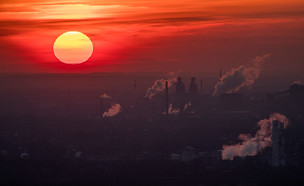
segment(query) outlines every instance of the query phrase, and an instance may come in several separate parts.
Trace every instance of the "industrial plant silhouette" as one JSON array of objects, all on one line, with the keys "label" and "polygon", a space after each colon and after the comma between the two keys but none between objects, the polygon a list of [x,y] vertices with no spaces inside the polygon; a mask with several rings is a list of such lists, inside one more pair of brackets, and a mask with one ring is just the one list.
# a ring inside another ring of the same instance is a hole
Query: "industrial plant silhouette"
[{"label": "industrial plant silhouette", "polygon": [[[241,185],[261,185],[277,183],[303,183],[300,169],[303,165],[303,125],[304,85],[299,81],[292,83],[286,91],[255,93],[251,84],[246,83],[246,77],[234,83],[227,79],[235,76],[231,73],[229,77],[220,70],[220,77],[195,77],[191,75],[145,74],[105,74],[101,73],[83,74],[20,74],[2,75],[3,88],[1,92],[1,133],[0,148],[1,173],[0,184],[83,184],[128,185],[132,184],[149,185]],[[225,90],[214,94],[214,86],[220,91]],[[226,82],[233,86],[227,87]],[[244,84],[241,88],[234,88]]]}]

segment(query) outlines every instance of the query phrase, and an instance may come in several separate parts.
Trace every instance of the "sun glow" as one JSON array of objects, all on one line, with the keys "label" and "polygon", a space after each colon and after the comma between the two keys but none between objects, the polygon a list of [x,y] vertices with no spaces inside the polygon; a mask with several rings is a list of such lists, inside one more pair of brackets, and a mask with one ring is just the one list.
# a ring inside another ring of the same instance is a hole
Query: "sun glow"
[{"label": "sun glow", "polygon": [[88,60],[91,56],[93,52],[93,45],[89,37],[82,33],[77,31],[70,31],[64,33],[57,38],[54,44],[53,48],[55,56],[62,62],[68,64],[80,64]]}]

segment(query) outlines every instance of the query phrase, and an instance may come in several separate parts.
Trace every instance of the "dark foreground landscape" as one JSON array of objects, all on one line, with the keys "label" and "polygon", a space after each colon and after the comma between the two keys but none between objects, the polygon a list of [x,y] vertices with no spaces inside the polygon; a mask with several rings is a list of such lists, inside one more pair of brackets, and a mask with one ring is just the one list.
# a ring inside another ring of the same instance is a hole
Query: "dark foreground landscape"
[{"label": "dark foreground landscape", "polygon": [[[302,168],[304,164],[304,140],[302,136],[304,131],[303,110],[303,94],[295,94],[289,84],[269,87],[266,82],[257,82],[257,89],[242,92],[240,100],[239,96],[215,98],[211,94],[213,82],[202,76],[204,84],[194,105],[180,113],[175,114],[173,110],[166,114],[166,102],[165,93],[161,92],[150,99],[144,98],[147,90],[159,76],[154,75],[148,76],[100,75],[13,75],[1,77],[2,87],[1,91],[0,160],[0,185],[29,184],[58,185],[74,184],[105,185],[275,185],[303,185]],[[245,155],[226,156],[223,145],[232,147],[237,144],[244,144],[248,141],[238,137],[243,134],[254,136],[259,129],[258,122],[268,117],[273,113],[279,113],[288,117],[289,123],[284,132],[284,142],[280,143],[280,161],[278,166],[274,166],[273,145],[262,147],[265,140],[253,138],[256,150],[250,151]],[[111,117],[102,117],[103,113],[108,109],[107,101],[99,97],[105,93],[111,96],[112,101],[121,105],[121,112]],[[169,90],[169,103],[176,103],[174,84]],[[184,78],[187,90],[189,76]]]}]

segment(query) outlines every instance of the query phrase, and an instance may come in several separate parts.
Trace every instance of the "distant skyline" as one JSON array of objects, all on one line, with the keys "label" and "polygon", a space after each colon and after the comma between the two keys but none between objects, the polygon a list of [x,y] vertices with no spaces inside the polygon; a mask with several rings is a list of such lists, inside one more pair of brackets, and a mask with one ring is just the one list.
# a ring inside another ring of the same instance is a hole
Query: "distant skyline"
[{"label": "distant skyline", "polygon": [[[269,72],[288,73],[295,71],[304,72],[304,10],[304,0],[270,0],[266,2],[261,0],[205,0],[169,0],[165,1],[157,0],[115,0],[107,1],[87,0],[64,1],[56,0],[49,1],[33,0],[11,0],[0,2],[0,73],[58,73],[123,72],[176,72],[174,71],[218,73],[220,67],[224,72],[243,64],[250,63],[256,56],[271,53],[271,57],[265,63],[263,69]],[[54,56],[53,45],[58,35],[68,31],[81,31],[91,38],[94,46],[93,56],[86,62],[80,65],[67,65],[62,63]]]}]

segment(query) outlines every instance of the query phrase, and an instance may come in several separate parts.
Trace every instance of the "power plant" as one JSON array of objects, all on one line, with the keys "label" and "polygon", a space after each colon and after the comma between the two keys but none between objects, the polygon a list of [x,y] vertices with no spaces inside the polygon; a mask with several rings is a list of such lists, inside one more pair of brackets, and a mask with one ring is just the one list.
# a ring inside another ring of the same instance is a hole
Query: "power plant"
[{"label": "power plant", "polygon": [[283,96],[287,96],[289,97],[289,101],[295,102],[299,102],[304,103],[304,85],[296,84],[298,83],[292,83],[294,84],[290,85],[288,90],[281,91],[276,93],[270,94],[267,95],[269,101],[275,100],[277,98]]},{"label": "power plant", "polygon": [[[100,174],[112,176],[117,173],[127,180],[131,173],[135,173],[146,179],[165,180],[164,183],[179,183],[180,179],[185,179],[185,186],[192,179],[201,180],[201,176],[225,175],[224,180],[228,180],[232,176],[235,181],[240,175],[250,177],[252,181],[257,177],[267,179],[275,171],[279,172],[303,165],[302,160],[302,132],[299,128],[303,122],[301,113],[302,85],[290,85],[288,92],[267,96],[265,91],[262,96],[252,91],[234,90],[245,82],[240,81],[229,88],[231,81],[221,81],[228,77],[223,73],[221,80],[217,80],[216,86],[211,80],[198,76],[186,75],[174,77],[170,76],[158,77],[131,77],[126,80],[122,77],[116,90],[111,88],[114,81],[105,88],[98,90],[87,85],[88,90],[80,96],[74,95],[70,97],[69,114],[63,113],[61,106],[65,110],[65,105],[59,105],[51,109],[47,107],[40,107],[35,111],[49,119],[42,119],[38,117],[22,116],[22,120],[17,117],[3,124],[2,131],[9,131],[8,134],[0,136],[4,141],[11,141],[11,146],[0,146],[2,154],[0,160],[4,163],[4,167],[15,160],[25,165],[37,161],[37,167],[42,159],[48,160],[52,166],[59,166],[64,165],[69,167],[68,171],[79,174],[90,175]],[[14,150],[16,146],[26,150],[30,156],[20,155],[24,150]],[[16,127],[10,127],[21,123],[24,127],[21,131]],[[217,94],[212,94],[214,87],[219,88]],[[208,183],[213,183],[215,179],[211,179]],[[91,179],[100,180],[99,176]],[[36,149],[43,146],[43,150]],[[76,91],[71,88],[71,93]]]}]

